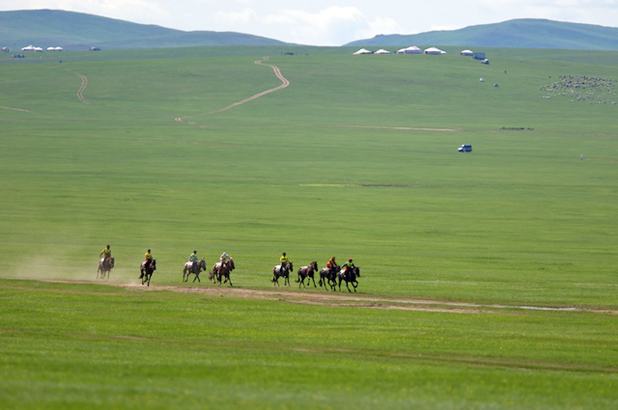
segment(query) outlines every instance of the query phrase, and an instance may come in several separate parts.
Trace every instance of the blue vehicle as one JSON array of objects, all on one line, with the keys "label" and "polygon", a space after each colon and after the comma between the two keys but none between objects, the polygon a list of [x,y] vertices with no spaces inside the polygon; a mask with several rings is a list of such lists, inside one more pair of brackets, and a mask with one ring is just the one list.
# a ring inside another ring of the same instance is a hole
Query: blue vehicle
[{"label": "blue vehicle", "polygon": [[472,146],[469,144],[462,144],[458,149],[457,151],[460,152],[472,152]]}]

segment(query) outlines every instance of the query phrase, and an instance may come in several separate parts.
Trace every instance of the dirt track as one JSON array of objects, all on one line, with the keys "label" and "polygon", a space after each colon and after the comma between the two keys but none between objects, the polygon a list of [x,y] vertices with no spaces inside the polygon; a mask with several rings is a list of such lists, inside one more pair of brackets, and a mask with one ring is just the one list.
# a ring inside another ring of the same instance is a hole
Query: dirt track
[{"label": "dirt track", "polygon": [[477,314],[492,314],[521,315],[528,311],[581,312],[586,312],[602,314],[618,315],[618,311],[608,310],[598,310],[582,307],[552,307],[530,306],[486,305],[464,302],[451,302],[434,300],[404,299],[397,298],[391,299],[367,296],[345,292],[327,292],[320,289],[316,291],[298,291],[287,288],[283,288],[268,290],[247,289],[223,286],[219,287],[207,282],[201,285],[187,286],[155,286],[145,287],[138,283],[87,282],[79,281],[48,280],[41,280],[45,282],[83,284],[100,284],[119,287],[139,292],[165,291],[223,297],[234,297],[273,300],[297,304],[339,307],[349,307],[396,310],[419,311]]},{"label": "dirt track", "polygon": [[[277,66],[270,64],[265,64],[264,62],[269,60],[269,56],[265,56],[261,60],[257,60],[254,62],[256,65],[260,65],[267,66],[272,68],[275,74],[282,82],[282,84],[276,87],[266,90],[217,110],[210,112],[205,114],[210,115],[222,112],[238,106],[266,95],[271,93],[285,88],[289,86],[290,82],[283,76],[280,70]],[[189,116],[185,116],[181,117],[176,117],[173,119],[177,122],[182,122],[186,119],[191,117]]]}]

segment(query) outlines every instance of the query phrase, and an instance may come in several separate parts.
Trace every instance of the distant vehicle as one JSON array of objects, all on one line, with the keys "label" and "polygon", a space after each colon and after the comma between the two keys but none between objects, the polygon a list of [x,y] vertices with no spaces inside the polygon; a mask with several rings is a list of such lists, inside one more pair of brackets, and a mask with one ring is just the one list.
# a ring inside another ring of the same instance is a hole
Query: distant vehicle
[{"label": "distant vehicle", "polygon": [[25,55],[23,54],[16,54],[12,55],[12,58],[25,58]]},{"label": "distant vehicle", "polygon": [[90,51],[101,51],[101,48],[99,47],[90,47]]},{"label": "distant vehicle", "polygon": [[463,144],[456,150],[459,152],[472,152],[472,146],[469,144]]}]

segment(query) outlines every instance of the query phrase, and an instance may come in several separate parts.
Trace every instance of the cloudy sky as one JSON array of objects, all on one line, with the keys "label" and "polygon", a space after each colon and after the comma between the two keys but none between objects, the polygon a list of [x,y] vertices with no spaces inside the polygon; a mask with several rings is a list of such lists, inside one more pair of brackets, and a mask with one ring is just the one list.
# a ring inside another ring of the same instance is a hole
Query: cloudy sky
[{"label": "cloudy sky", "polygon": [[0,11],[32,9],[57,9],[87,13],[145,24],[152,24],[183,30],[235,31],[301,44],[338,46],[354,40],[370,38],[378,34],[415,34],[428,31],[457,29],[472,25],[494,23],[517,18],[541,18],[562,21],[618,27],[618,0],[443,0],[421,1],[381,0],[150,0],[0,0]]}]

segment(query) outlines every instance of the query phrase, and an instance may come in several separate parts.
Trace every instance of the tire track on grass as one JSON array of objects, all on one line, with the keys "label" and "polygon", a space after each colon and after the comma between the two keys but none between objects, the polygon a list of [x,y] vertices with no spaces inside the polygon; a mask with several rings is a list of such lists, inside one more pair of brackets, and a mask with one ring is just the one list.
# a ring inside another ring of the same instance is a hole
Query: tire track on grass
[{"label": "tire track on grass", "polygon": [[[278,67],[274,65],[264,63],[265,61],[269,61],[269,56],[264,56],[261,60],[257,60],[254,62],[255,64],[272,68],[275,75],[280,79],[282,83],[278,86],[261,92],[217,110],[210,112],[205,114],[210,115],[220,113],[241,105],[274,92],[278,91],[287,87],[290,85],[290,81],[285,77],[283,75]],[[184,116],[182,117],[175,117],[175,122],[183,122],[183,120],[191,116]]]},{"label": "tire track on grass", "polygon": [[0,106],[0,109],[4,109],[9,110],[23,112],[31,112],[30,110],[18,108],[4,106]]},{"label": "tire track on grass", "polygon": [[79,88],[76,94],[77,94],[77,98],[83,103],[88,105],[92,104],[84,97],[83,93],[85,90],[88,84],[88,78],[84,75],[74,71],[70,69],[66,69],[69,71],[80,77],[81,81],[81,83]]}]

